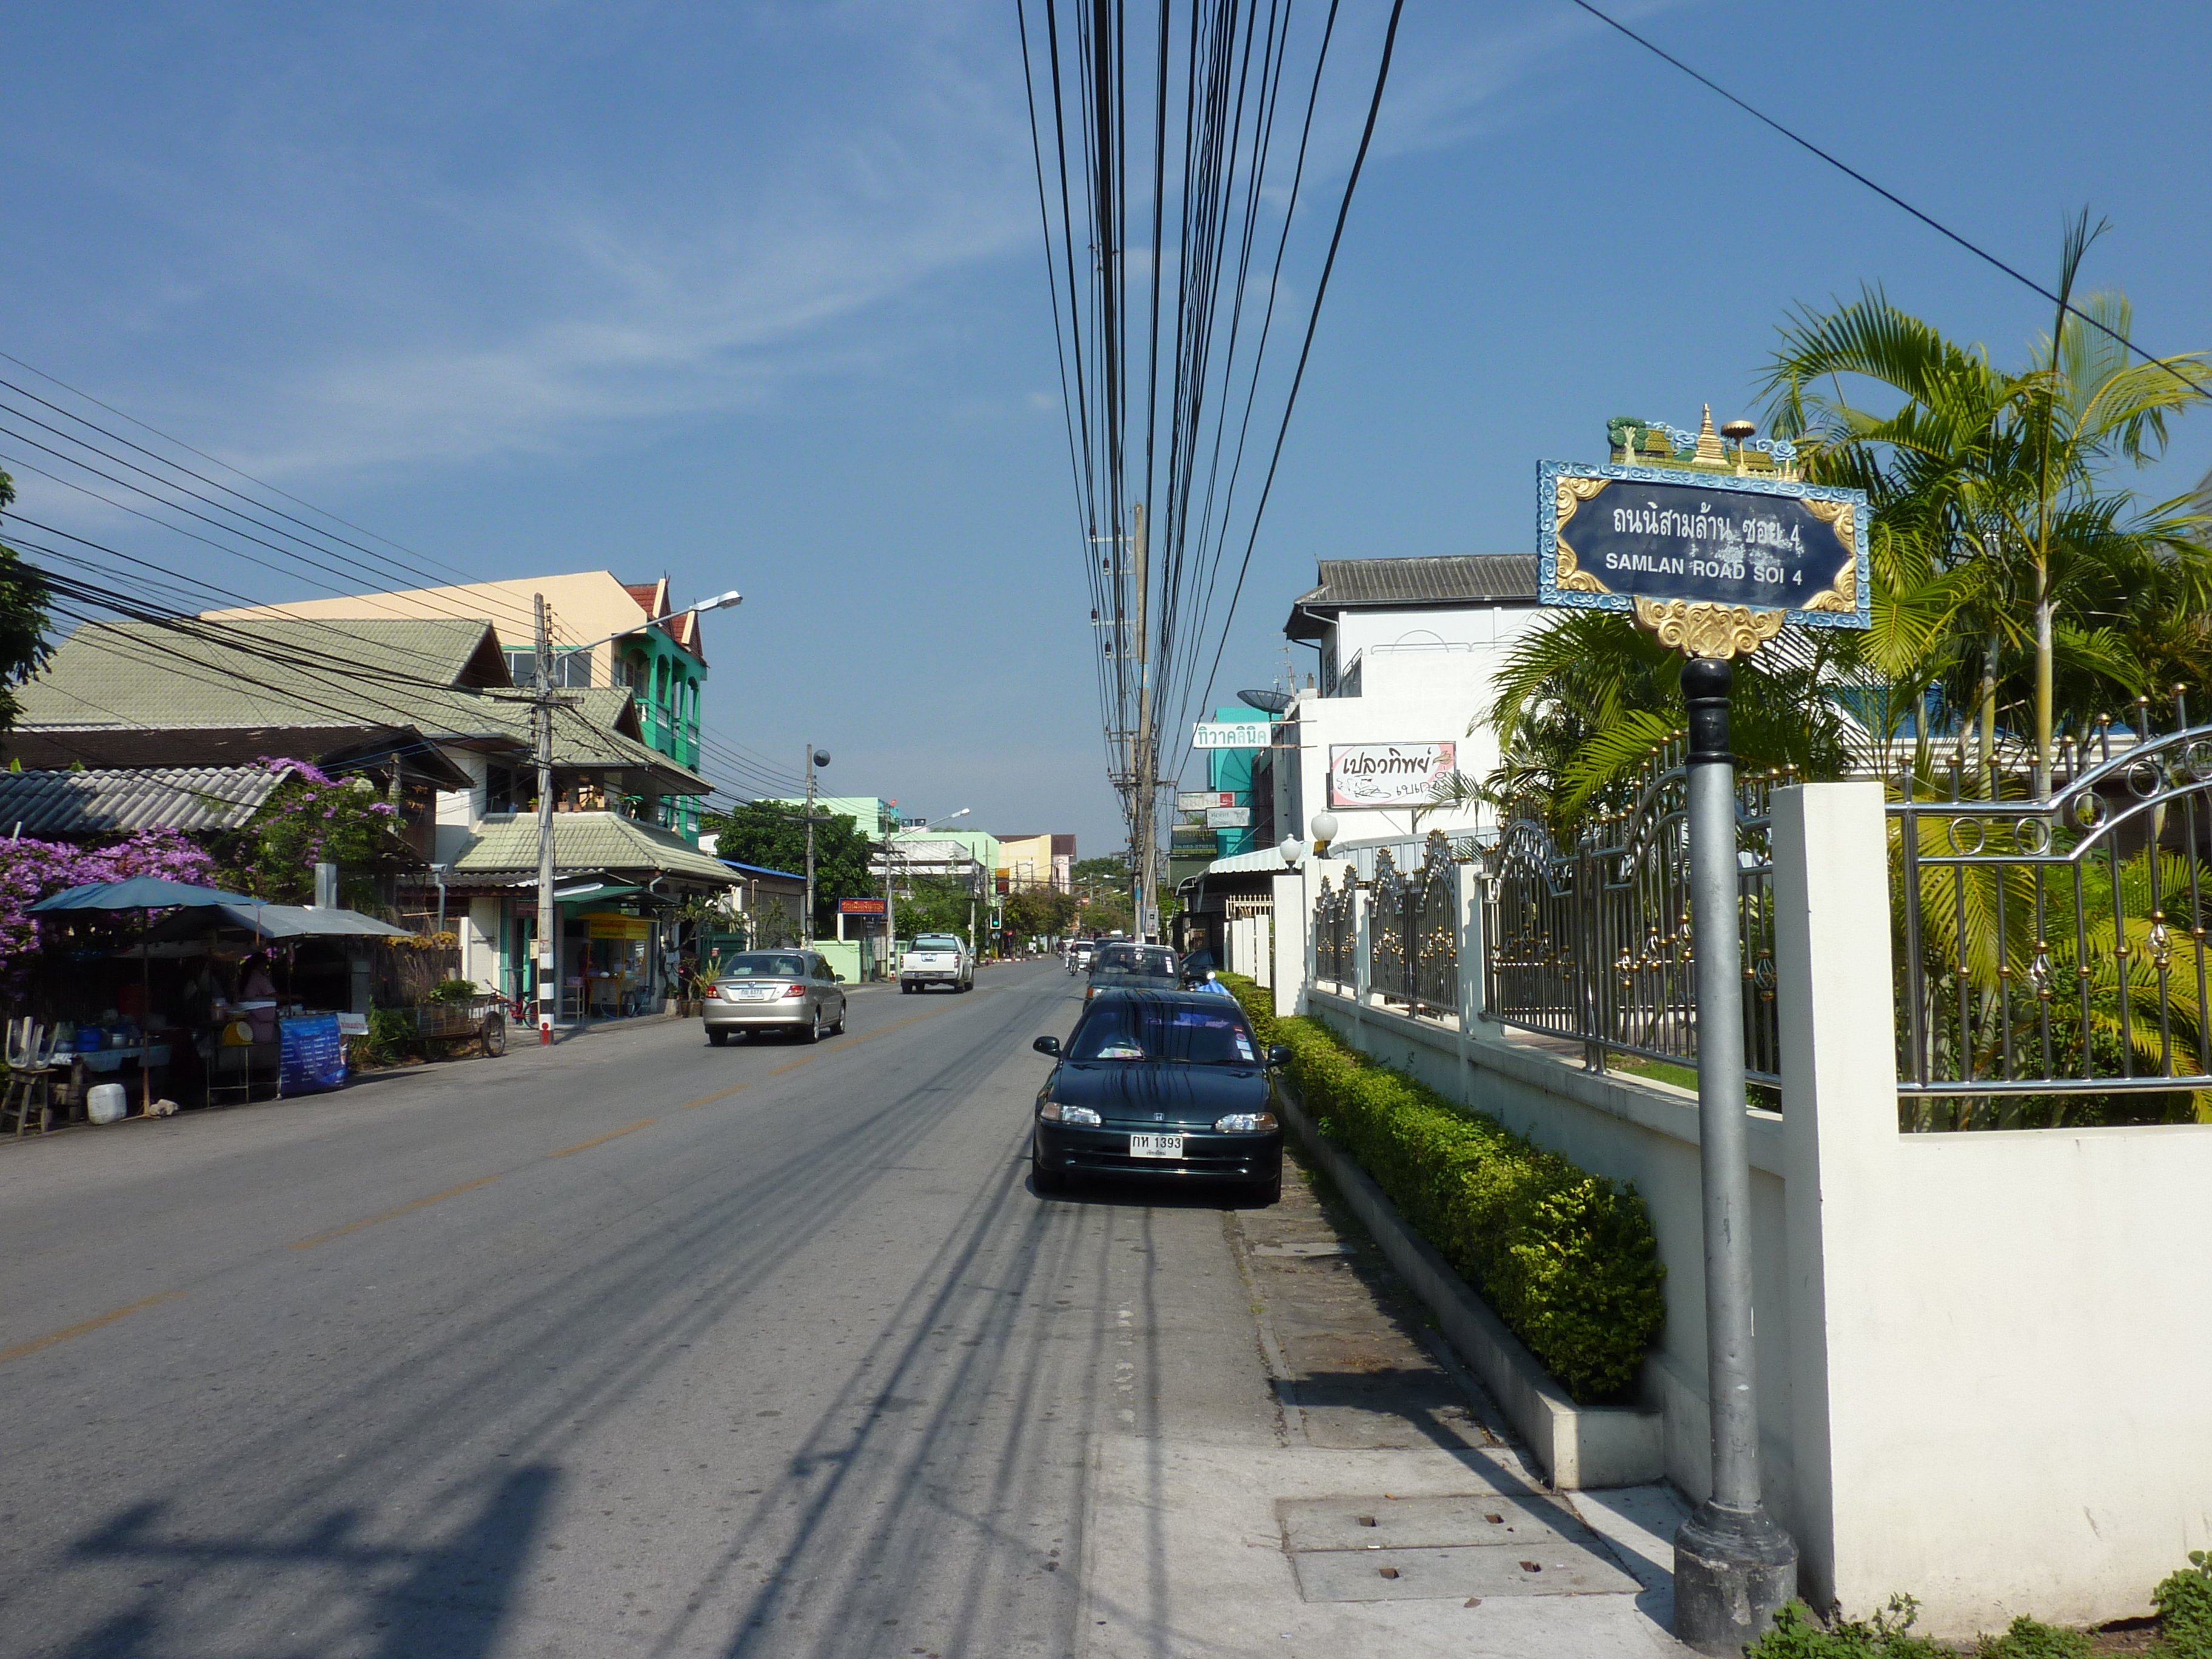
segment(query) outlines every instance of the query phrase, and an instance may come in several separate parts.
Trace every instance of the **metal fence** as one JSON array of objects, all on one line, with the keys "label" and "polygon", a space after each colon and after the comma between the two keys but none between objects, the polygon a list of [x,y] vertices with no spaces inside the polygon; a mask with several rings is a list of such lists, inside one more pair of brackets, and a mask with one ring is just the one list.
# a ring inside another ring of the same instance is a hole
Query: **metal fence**
[{"label": "metal fence", "polygon": [[1942,763],[1921,754],[1888,781],[1901,1117],[1908,1129],[1987,1128],[2193,1118],[2212,1121],[2212,1029],[2208,1029],[2207,854],[2212,828],[2212,726],[2189,726],[2177,692],[2174,731],[2154,733],[2147,702],[2138,702],[2133,728],[2108,720],[2057,746],[2049,789],[2038,792],[2016,750],[1984,764],[1956,750]]},{"label": "metal fence", "polygon": [[[1663,747],[1620,805],[1595,812],[1571,848],[1561,849],[1546,824],[1532,813],[1512,814],[1498,842],[1486,853],[1484,965],[1487,1012],[1502,1024],[1580,1042],[1591,1067],[1602,1071],[1610,1054],[1627,1054],[1688,1066],[1695,1065],[1698,1020],[1692,947],[1685,758],[1680,737]],[[1746,1073],[1754,1084],[1778,1085],[1768,797],[1788,775],[1777,771],[1738,778],[1737,839]]]},{"label": "metal fence", "polygon": [[1325,876],[1316,897],[1313,920],[1316,976],[1342,988],[1356,984],[1355,880],[1347,870],[1341,886],[1334,890]]},{"label": "metal fence", "polygon": [[1439,1018],[1457,1013],[1460,933],[1455,912],[1455,868],[1449,841],[1441,831],[1431,831],[1425,842],[1423,860],[1418,871],[1401,872],[1387,849],[1379,853],[1370,892],[1370,988],[1387,1002],[1399,1002],[1417,1016]]}]

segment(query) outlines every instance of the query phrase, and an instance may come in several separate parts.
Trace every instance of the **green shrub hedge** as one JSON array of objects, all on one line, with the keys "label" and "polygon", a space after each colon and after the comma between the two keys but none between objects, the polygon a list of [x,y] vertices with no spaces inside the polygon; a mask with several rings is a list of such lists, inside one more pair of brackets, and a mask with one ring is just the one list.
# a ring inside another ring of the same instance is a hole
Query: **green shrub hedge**
[{"label": "green shrub hedge", "polygon": [[1646,1206],[1633,1188],[1589,1175],[1480,1114],[1456,1106],[1415,1079],[1367,1059],[1315,1019],[1276,1017],[1270,994],[1239,975],[1222,979],[1245,1007],[1260,1042],[1291,1047],[1293,1085],[1325,1134],[1350,1152],[1412,1224],[1474,1286],[1542,1364],[1580,1402],[1607,1401],[1628,1389],[1664,1317],[1663,1276]]}]

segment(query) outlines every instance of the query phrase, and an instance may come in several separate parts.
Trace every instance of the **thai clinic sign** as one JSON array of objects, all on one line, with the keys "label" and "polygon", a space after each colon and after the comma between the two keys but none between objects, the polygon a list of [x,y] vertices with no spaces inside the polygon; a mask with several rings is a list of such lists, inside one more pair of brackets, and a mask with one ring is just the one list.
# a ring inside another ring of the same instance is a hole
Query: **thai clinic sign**
[{"label": "thai clinic sign", "polygon": [[1263,721],[1201,722],[1194,726],[1194,748],[1199,750],[1258,749],[1271,746],[1273,723]]},{"label": "thai clinic sign", "polygon": [[1251,827],[1252,809],[1247,806],[1217,806],[1207,809],[1205,815],[1206,827],[1210,829],[1240,829]]},{"label": "thai clinic sign", "polygon": [[878,897],[847,897],[839,900],[839,915],[857,916],[883,916],[886,912],[886,900]]},{"label": "thai clinic sign", "polygon": [[1450,741],[1382,744],[1332,744],[1329,752],[1328,791],[1332,808],[1394,808],[1429,805],[1435,784],[1455,770],[1455,744]]},{"label": "thai clinic sign", "polygon": [[1182,791],[1176,795],[1176,806],[1178,811],[1203,811],[1218,807],[1227,807],[1236,805],[1235,791]]},{"label": "thai clinic sign", "polygon": [[588,913],[580,919],[586,924],[586,938],[592,940],[641,941],[650,939],[653,924],[648,919],[611,913]]},{"label": "thai clinic sign", "polygon": [[1693,610],[1768,638],[1784,625],[1862,629],[1869,625],[1868,499],[1863,491],[1790,480],[1721,475],[1709,477],[1678,469],[1540,463],[1539,586],[1545,605],[1627,611],[1664,638],[1670,625],[1678,634]]}]

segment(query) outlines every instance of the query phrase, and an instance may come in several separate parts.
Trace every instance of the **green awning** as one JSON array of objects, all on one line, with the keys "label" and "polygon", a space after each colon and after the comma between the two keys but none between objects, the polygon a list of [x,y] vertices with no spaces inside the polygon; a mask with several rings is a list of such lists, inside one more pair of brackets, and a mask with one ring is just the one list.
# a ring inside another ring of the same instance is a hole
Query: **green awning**
[{"label": "green awning", "polygon": [[564,904],[590,902],[635,895],[646,890],[639,886],[599,883],[572,889],[556,887],[554,896],[558,902]]}]

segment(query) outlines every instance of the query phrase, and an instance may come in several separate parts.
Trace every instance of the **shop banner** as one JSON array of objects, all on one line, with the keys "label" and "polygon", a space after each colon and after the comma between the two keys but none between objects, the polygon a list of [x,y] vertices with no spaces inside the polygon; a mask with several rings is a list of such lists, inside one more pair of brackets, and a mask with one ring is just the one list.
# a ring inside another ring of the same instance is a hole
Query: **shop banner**
[{"label": "shop banner", "polygon": [[650,939],[653,924],[650,919],[611,913],[589,913],[580,919],[586,923],[586,937],[592,940],[645,941]]},{"label": "shop banner", "polygon": [[1428,804],[1435,784],[1455,770],[1455,744],[1450,741],[1382,744],[1332,744],[1329,752],[1329,801],[1333,808],[1401,808]]},{"label": "shop banner", "polygon": [[345,1044],[337,1014],[285,1018],[279,1022],[279,1094],[287,1097],[339,1088],[346,1082]]}]

